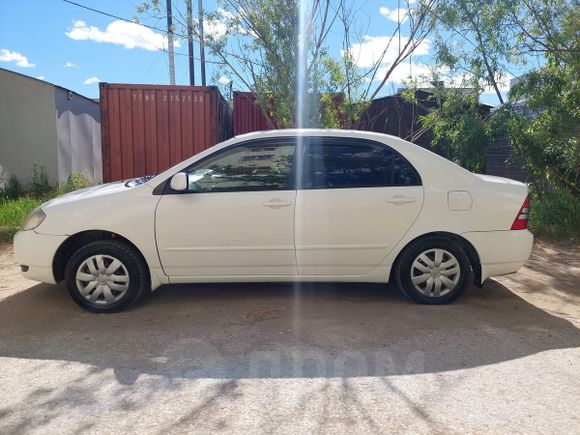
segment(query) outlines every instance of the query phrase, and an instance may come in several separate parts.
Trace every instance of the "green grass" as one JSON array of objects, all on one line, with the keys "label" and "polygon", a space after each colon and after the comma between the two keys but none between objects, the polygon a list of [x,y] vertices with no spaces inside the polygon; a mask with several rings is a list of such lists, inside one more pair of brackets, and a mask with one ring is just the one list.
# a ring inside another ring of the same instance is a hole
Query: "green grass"
[{"label": "green grass", "polygon": [[11,240],[14,234],[19,228],[28,213],[45,201],[45,199],[37,199],[25,197],[14,199],[6,199],[0,198],[0,240],[4,241]]},{"label": "green grass", "polygon": [[32,183],[27,186],[26,193],[22,184],[16,178],[11,177],[4,189],[0,193],[0,241],[11,241],[14,234],[17,232],[28,213],[43,203],[57,196],[93,185],[92,181],[81,173],[75,172],[71,174],[68,180],[64,185],[58,186],[54,186],[50,185],[44,172],[38,171],[35,167]]},{"label": "green grass", "polygon": [[43,201],[42,199],[24,198],[26,197],[13,200],[0,200],[0,227],[19,227],[23,220],[29,212],[40,205]]}]

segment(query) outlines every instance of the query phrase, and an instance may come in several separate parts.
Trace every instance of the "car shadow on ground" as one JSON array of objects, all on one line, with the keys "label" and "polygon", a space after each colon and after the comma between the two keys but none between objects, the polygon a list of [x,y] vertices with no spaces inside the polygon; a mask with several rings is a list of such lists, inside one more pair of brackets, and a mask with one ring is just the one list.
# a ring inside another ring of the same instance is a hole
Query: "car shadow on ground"
[{"label": "car shadow on ground", "polygon": [[242,379],[251,378],[287,378],[380,376],[439,372],[492,364],[523,357],[547,350],[580,347],[580,331],[569,322],[549,314],[524,301],[498,282],[490,280],[483,289],[470,288],[457,303],[447,306],[424,306],[411,303],[392,286],[361,284],[254,284],[184,285],[163,287],[144,302],[124,313],[95,315],[81,310],[70,300],[63,287],[40,284],[0,302],[0,357],[84,363],[93,366],[95,371],[112,369],[120,384],[131,385],[140,374],[150,374],[169,379],[184,378]]}]

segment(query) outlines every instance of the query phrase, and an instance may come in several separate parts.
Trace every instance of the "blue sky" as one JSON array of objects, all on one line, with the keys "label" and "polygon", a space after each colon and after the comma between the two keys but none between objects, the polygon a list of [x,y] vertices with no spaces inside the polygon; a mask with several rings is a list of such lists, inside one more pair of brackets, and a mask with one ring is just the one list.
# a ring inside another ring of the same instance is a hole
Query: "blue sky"
[{"label": "blue sky", "polygon": [[[89,97],[98,97],[98,81],[126,83],[168,83],[168,66],[167,53],[158,49],[163,43],[161,33],[148,29],[136,30],[112,18],[98,14],[58,0],[0,0],[0,67],[42,79],[70,89]],[[389,18],[398,3],[393,0],[369,0],[361,3],[369,24],[362,27],[365,32],[358,48],[360,66],[369,63],[377,49],[396,24]],[[129,19],[134,18],[139,0],[76,0],[79,3]],[[416,71],[431,65],[432,45],[427,43],[419,49],[420,55],[413,56],[412,61],[401,67],[393,80],[380,95],[392,94],[411,68]],[[177,55],[176,60],[176,84],[189,84],[187,57]],[[332,54],[338,56],[341,48],[339,39],[331,34],[328,43]],[[142,18],[143,23],[162,29],[165,24],[164,19]],[[221,74],[208,65],[208,84],[213,84]],[[492,94],[484,94],[481,101],[495,105],[497,100]],[[216,10],[214,0],[204,0],[205,10]],[[187,53],[186,43],[180,43],[175,52]],[[241,87],[234,82],[234,89]],[[198,57],[197,44],[195,50]]]}]

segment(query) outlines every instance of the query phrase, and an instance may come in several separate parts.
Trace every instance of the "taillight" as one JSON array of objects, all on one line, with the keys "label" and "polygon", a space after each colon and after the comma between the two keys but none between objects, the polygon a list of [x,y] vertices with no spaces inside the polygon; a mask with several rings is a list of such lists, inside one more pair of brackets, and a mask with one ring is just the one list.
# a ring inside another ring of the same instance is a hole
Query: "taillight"
[{"label": "taillight", "polygon": [[529,199],[530,198],[526,197],[523,204],[520,209],[511,227],[511,230],[522,230],[528,228],[529,204]]}]

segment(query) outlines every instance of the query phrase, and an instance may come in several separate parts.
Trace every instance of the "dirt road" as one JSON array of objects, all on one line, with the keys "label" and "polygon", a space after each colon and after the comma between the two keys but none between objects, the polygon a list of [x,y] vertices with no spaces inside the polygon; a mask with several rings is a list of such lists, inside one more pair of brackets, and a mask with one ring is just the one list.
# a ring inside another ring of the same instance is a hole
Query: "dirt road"
[{"label": "dirt road", "polygon": [[40,284],[20,278],[10,247],[0,248],[0,432],[125,432],[158,433],[174,431],[224,432],[396,432],[580,433],[580,253],[577,247],[538,243],[530,262],[517,274],[489,281],[482,290],[473,287],[453,306],[429,307],[410,304],[395,288],[376,285],[303,284],[217,285],[172,286],[164,288],[130,311],[114,315],[95,315],[84,312],[70,301],[63,287]]}]

